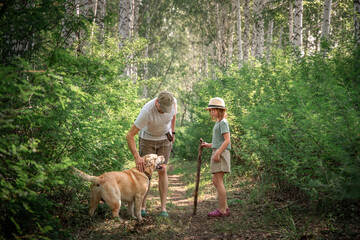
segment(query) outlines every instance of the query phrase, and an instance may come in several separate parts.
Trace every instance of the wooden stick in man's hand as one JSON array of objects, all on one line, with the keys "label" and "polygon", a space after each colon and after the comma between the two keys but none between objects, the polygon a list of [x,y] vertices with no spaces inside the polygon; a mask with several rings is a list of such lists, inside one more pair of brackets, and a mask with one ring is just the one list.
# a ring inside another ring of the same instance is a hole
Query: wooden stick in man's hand
[{"label": "wooden stick in man's hand", "polygon": [[198,160],[197,172],[195,188],[194,195],[194,202],[193,215],[196,215],[197,205],[198,192],[200,177],[201,166],[202,150],[203,149],[202,145],[204,141],[200,137],[200,141],[198,151],[198,156],[197,160]]}]

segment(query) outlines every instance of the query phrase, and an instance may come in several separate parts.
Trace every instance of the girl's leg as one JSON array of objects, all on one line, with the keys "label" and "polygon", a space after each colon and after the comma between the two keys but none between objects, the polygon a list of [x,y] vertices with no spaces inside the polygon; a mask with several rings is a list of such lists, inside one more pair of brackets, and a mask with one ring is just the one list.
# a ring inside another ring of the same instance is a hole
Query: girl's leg
[{"label": "girl's leg", "polygon": [[228,208],[227,202],[226,191],[223,180],[224,174],[224,172],[218,172],[213,174],[213,178],[212,179],[213,183],[216,188],[218,193],[219,205],[219,209],[221,213],[226,213]]}]

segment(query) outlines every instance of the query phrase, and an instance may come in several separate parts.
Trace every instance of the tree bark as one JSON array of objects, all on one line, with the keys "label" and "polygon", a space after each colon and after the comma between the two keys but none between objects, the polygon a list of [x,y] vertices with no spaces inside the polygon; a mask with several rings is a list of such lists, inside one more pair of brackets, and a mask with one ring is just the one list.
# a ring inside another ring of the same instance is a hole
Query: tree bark
[{"label": "tree bark", "polygon": [[243,60],[242,42],[241,31],[241,15],[240,0],[234,0],[236,1],[236,5],[237,21],[237,27],[238,45],[238,49],[239,53],[238,58],[239,63],[238,66],[240,70],[242,68]]},{"label": "tree bark", "polygon": [[[266,50],[267,57],[270,57],[271,53],[272,46],[273,34],[274,22],[273,18],[269,21],[268,25],[267,36],[267,52]],[[274,3],[270,2],[270,8],[273,8],[273,4]]]},{"label": "tree bark", "polygon": [[[325,0],[324,2],[323,19],[321,36],[322,40],[323,41],[327,42],[329,38],[330,27],[331,11],[331,5],[332,1],[330,0]],[[323,44],[321,51],[322,51],[324,56],[328,55],[327,54],[327,52],[328,48],[326,43],[324,46]]]},{"label": "tree bark", "polygon": [[296,0],[295,3],[295,13],[294,32],[294,43],[295,45],[302,54],[302,49],[303,35],[302,37],[303,27],[302,23],[303,19],[303,0]]},{"label": "tree bark", "polygon": [[243,53],[244,61],[246,61],[249,59],[250,41],[250,33],[251,23],[250,18],[251,20],[250,11],[250,2],[249,0],[245,0],[244,3],[244,17],[245,21],[244,36],[244,49]]},{"label": "tree bark", "polygon": [[321,37],[325,38],[329,38],[328,37],[330,30],[330,24],[331,8],[332,0],[325,0],[324,3],[323,19],[322,30]]},{"label": "tree bark", "polygon": [[254,26],[253,33],[254,31],[253,41],[254,39],[253,46],[253,51],[255,58],[260,58],[263,56],[264,40],[264,24],[263,11],[266,1],[260,0],[254,0]]},{"label": "tree bark", "polygon": [[293,2],[290,0],[289,1],[289,12],[288,17],[289,33],[289,42],[293,42],[294,33],[294,29],[293,12]]}]

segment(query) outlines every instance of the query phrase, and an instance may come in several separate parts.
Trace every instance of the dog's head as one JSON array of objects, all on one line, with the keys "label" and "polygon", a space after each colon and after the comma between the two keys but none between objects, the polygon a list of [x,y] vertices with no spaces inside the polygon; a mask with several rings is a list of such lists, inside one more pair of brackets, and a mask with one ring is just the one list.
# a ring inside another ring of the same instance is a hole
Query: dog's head
[{"label": "dog's head", "polygon": [[163,156],[159,156],[156,154],[148,154],[143,157],[145,161],[145,171],[149,173],[151,175],[153,171],[161,166],[162,163],[163,165],[165,161],[165,157]]}]

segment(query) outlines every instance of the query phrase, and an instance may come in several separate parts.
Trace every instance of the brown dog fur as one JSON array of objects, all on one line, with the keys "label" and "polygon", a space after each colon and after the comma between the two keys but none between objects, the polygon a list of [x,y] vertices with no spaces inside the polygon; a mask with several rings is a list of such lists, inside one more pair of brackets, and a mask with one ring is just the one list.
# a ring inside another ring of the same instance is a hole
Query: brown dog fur
[{"label": "brown dog fur", "polygon": [[82,179],[93,183],[91,192],[90,209],[89,213],[92,217],[101,199],[103,199],[110,207],[112,209],[113,217],[119,217],[119,212],[122,201],[128,202],[129,212],[132,217],[134,217],[134,202],[135,204],[135,214],[138,220],[142,221],[141,212],[141,205],[144,197],[148,189],[150,178],[157,165],[161,165],[165,160],[163,156],[158,156],[155,154],[149,154],[143,157],[145,161],[145,173],[140,172],[135,168],[123,171],[114,171],[105,173],[99,176],[92,176],[85,173],[74,167],[74,173],[81,177]]}]

